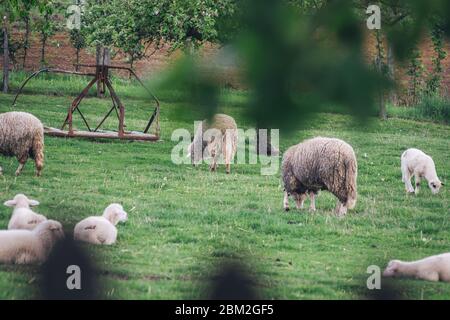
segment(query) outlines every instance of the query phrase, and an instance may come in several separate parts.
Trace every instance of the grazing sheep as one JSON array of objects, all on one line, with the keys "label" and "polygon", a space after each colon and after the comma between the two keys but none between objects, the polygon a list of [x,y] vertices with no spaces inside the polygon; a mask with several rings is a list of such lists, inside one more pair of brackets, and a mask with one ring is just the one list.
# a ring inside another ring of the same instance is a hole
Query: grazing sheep
[{"label": "grazing sheep", "polygon": [[441,254],[429,257],[417,261],[409,262],[405,262],[398,260],[391,260],[383,273],[383,276],[388,277],[408,277],[430,281],[439,281],[450,282],[450,253]]},{"label": "grazing sheep", "polygon": [[13,213],[10,220],[8,225],[8,229],[24,229],[31,230],[35,228],[40,223],[47,220],[45,216],[36,213],[31,210],[29,206],[35,206],[39,205],[39,202],[35,200],[29,199],[23,194],[17,194],[13,200],[9,200],[4,203],[4,205],[10,207],[14,207]]},{"label": "grazing sheep", "polygon": [[[428,182],[429,187],[434,195],[438,193],[442,185],[444,185],[440,180],[437,175],[434,162],[432,158],[420,150],[413,148],[409,148],[401,156],[401,162],[402,180],[405,184],[406,192],[418,194],[421,180],[421,178],[425,178]],[[414,189],[411,183],[412,176],[414,176],[416,188]]]},{"label": "grazing sheep", "polygon": [[[212,159],[210,166],[210,171],[216,171],[217,167],[217,163],[220,156],[222,153],[226,168],[226,173],[230,173],[231,162],[232,162],[236,153],[238,137],[237,125],[233,118],[224,114],[215,114],[211,126],[205,119],[200,126],[194,136],[193,141],[188,148],[188,153],[191,157],[192,164],[195,165],[201,160],[202,160],[203,152],[206,148]],[[218,132],[210,132],[214,134],[210,138],[204,134],[209,129],[216,129],[220,131]],[[221,134],[221,139],[215,139],[215,138],[219,132]]]},{"label": "grazing sheep", "polygon": [[121,221],[127,221],[127,213],[125,212],[120,204],[110,204],[104,211],[103,216],[92,216],[85,219],[76,224],[74,231],[74,239],[94,244],[101,244],[110,245],[115,243],[117,236],[117,229],[115,226]]},{"label": "grazing sheep", "polygon": [[[0,154],[11,157],[15,156],[19,162],[19,166],[15,173],[18,177],[29,157],[35,160],[36,171],[36,175],[40,177],[44,163],[44,131],[43,126],[39,119],[29,113],[19,112],[9,112],[0,114]],[[2,172],[1,167],[0,169],[0,175]]]},{"label": "grazing sheep", "polygon": [[338,199],[336,210],[338,217],[346,214],[347,210],[355,207],[357,195],[357,161],[352,147],[341,139],[317,137],[305,141],[289,148],[284,155],[282,165],[282,179],[284,186],[284,210],[289,211],[289,195],[293,196],[299,209],[303,206],[303,203],[308,193],[311,199],[311,210],[315,211],[315,197],[319,190],[327,190],[334,194]]},{"label": "grazing sheep", "polygon": [[7,264],[39,264],[45,262],[51,250],[56,242],[64,237],[62,226],[59,222],[52,220],[48,220],[38,224],[34,230],[4,230],[0,231],[0,263]]}]

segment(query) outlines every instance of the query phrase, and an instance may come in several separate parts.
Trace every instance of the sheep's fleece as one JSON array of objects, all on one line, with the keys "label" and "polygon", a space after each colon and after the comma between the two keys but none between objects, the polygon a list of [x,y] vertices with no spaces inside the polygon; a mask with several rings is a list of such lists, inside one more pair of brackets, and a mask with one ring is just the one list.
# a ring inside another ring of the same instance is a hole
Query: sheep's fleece
[{"label": "sheep's fleece", "polygon": [[127,220],[127,214],[123,209],[123,207],[119,204],[114,203],[108,206],[104,211],[103,216],[91,216],[77,223],[74,229],[74,239],[77,240],[94,244],[101,244],[110,245],[116,243],[117,233],[117,229],[115,226],[119,222]]},{"label": "sheep's fleece", "polygon": [[46,217],[31,210],[29,206],[36,206],[40,203],[36,200],[30,199],[23,194],[17,194],[14,199],[6,201],[3,205],[10,207],[14,207],[14,209],[8,225],[8,229],[23,229],[32,230],[39,224],[47,219]]},{"label": "sheep's fleece", "polygon": [[439,281],[450,282],[450,253],[444,253],[419,260],[411,262],[406,262],[398,260],[391,260],[385,270],[382,276],[389,277],[408,277],[430,281]]},{"label": "sheep's fleece", "polygon": [[[16,171],[16,175],[20,174],[29,157],[35,160],[36,171],[36,175],[40,176],[44,163],[44,129],[42,124],[39,119],[29,113],[21,112],[8,112],[6,113],[0,114],[0,154],[5,156],[16,157],[19,162],[19,166]],[[0,174],[2,173],[2,169],[0,166]]]},{"label": "sheep's fleece", "polygon": [[[226,173],[230,173],[231,169],[231,163],[233,160],[237,150],[238,134],[237,125],[233,117],[223,114],[215,114],[210,125],[205,119],[202,123],[202,126],[198,128],[194,136],[193,141],[188,148],[188,157],[190,153],[192,164],[196,165],[201,159],[202,161],[203,152],[206,148],[212,159],[210,166],[210,171],[216,171],[219,158],[222,154],[226,169]],[[220,131],[222,139],[215,139],[215,137],[206,137],[205,132],[210,129],[216,129]],[[211,141],[205,141],[203,140],[211,138]]]},{"label": "sheep's fleece", "polygon": [[59,222],[52,220],[47,220],[38,225],[34,230],[0,230],[0,263],[7,264],[39,264],[45,262],[51,250],[56,242],[64,237],[62,226]]},{"label": "sheep's fleece", "polygon": [[336,209],[336,213],[341,216],[354,207],[356,203],[357,191],[357,163],[355,154],[352,147],[348,144],[340,139],[332,138],[316,137],[305,141],[289,148],[284,155],[282,165],[282,179],[285,191],[285,195],[284,206],[285,210],[289,210],[288,196],[291,195],[298,199],[304,199],[304,195],[308,193],[314,195],[320,190],[327,190],[334,194],[338,199]]},{"label": "sheep's fleece", "polygon": [[[443,184],[438,177],[436,171],[435,164],[432,158],[419,149],[411,148],[403,152],[401,156],[401,162],[402,180],[405,184],[406,191],[410,193],[414,192],[415,194],[419,193],[421,179],[424,178],[428,181],[428,185],[432,192],[434,194],[438,193]],[[416,188],[414,189],[410,181],[414,175]]]}]

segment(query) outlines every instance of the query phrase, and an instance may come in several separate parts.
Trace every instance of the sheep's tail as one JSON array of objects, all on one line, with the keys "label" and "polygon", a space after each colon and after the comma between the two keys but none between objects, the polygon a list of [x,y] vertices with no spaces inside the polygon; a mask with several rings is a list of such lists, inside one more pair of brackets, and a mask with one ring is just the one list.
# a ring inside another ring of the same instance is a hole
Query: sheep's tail
[{"label": "sheep's tail", "polygon": [[350,165],[347,171],[346,176],[347,174],[346,180],[348,184],[347,206],[348,209],[352,209],[355,207],[357,198],[357,165],[356,158],[354,158],[350,160]]},{"label": "sheep's tail", "polygon": [[35,135],[33,139],[32,148],[35,162],[36,170],[36,175],[40,177],[42,170],[44,166],[44,135],[43,131],[38,131]]}]

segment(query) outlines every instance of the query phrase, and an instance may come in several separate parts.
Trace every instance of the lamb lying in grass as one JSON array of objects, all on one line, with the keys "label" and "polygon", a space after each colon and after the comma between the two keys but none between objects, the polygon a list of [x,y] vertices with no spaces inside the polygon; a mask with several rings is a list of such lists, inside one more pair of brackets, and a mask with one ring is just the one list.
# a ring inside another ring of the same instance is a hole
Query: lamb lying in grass
[{"label": "lamb lying in grass", "polygon": [[386,277],[408,277],[430,281],[439,281],[450,282],[450,253],[446,253],[438,255],[425,258],[424,259],[412,262],[405,262],[398,260],[394,260],[390,261],[383,274]]},{"label": "lamb lying in grass", "polygon": [[64,237],[62,226],[59,222],[52,220],[48,220],[39,224],[32,230],[4,230],[0,231],[0,263],[7,264],[41,264],[46,260],[51,250],[56,242]]},{"label": "lamb lying in grass", "polygon": [[114,226],[121,221],[127,221],[127,213],[125,212],[120,204],[110,204],[104,211],[103,216],[91,216],[81,221],[75,226],[74,233],[74,239],[94,244],[101,244],[110,245],[115,243],[117,236],[117,228]]},{"label": "lamb lying in grass", "polygon": [[[406,192],[418,194],[420,185],[421,178],[425,178],[428,182],[428,184],[433,194],[437,194],[443,184],[438,177],[436,171],[434,162],[432,158],[420,150],[412,148],[409,148],[401,155],[401,162],[402,180],[405,184]],[[411,183],[412,176],[414,176],[416,188],[414,189]]]},{"label": "lamb lying in grass", "polygon": [[14,199],[6,201],[3,205],[10,207],[14,207],[12,215],[8,225],[8,229],[22,229],[33,230],[36,226],[42,222],[48,220],[45,216],[36,213],[31,210],[29,206],[35,206],[40,205],[38,201],[27,198],[24,194],[17,194]]}]

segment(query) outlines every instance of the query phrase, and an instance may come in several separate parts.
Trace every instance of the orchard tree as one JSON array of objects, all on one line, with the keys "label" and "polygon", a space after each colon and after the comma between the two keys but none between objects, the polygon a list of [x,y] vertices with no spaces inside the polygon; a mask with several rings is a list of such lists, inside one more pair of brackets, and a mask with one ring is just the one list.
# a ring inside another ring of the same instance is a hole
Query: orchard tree
[{"label": "orchard tree", "polygon": [[76,63],[75,70],[77,71],[79,70],[80,56],[80,50],[86,47],[86,41],[85,36],[82,30],[74,28],[75,29],[71,29],[69,33],[70,37],[70,41],[73,47],[75,48],[76,52]]},{"label": "orchard tree", "polygon": [[45,54],[45,50],[47,43],[48,39],[56,33],[58,27],[57,22],[54,18],[54,14],[56,13],[59,8],[59,3],[55,0],[42,0],[39,4],[39,12],[40,14],[36,22],[36,29],[40,35],[41,51],[41,56],[40,60],[41,66],[46,65]]},{"label": "orchard tree", "polygon": [[22,0],[18,2],[17,7],[20,20],[24,22],[25,28],[25,33],[22,47],[23,49],[22,68],[25,68],[26,61],[29,44],[29,39],[31,31],[31,15],[34,8],[38,6],[38,0]]},{"label": "orchard tree", "polygon": [[10,0],[8,1],[2,1],[0,4],[0,14],[2,29],[2,33],[3,63],[2,91],[2,92],[7,93],[9,90],[9,77],[10,55],[11,55],[10,48],[10,36],[9,32],[10,24],[16,20],[19,14],[20,10],[20,0]]},{"label": "orchard tree", "polygon": [[159,45],[162,40],[167,41],[171,44],[172,49],[185,48],[190,52],[206,41],[211,42],[218,42],[222,36],[220,32],[220,20],[224,17],[232,14],[235,7],[235,2],[231,0],[198,0],[192,1],[170,0],[113,0],[109,1],[92,1],[87,4],[84,20],[86,25],[87,42],[91,45],[99,45],[118,48],[128,55],[130,63],[145,57],[145,48],[149,44]]}]

